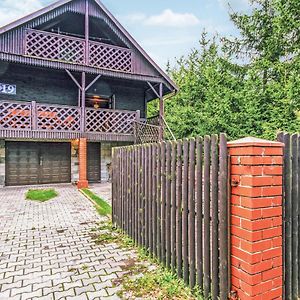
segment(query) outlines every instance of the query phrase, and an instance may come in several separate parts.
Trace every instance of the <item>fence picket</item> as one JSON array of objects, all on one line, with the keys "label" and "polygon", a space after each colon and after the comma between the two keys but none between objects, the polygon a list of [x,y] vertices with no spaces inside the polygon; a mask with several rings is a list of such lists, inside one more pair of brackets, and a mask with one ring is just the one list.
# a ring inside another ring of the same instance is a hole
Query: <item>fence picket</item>
[{"label": "fence picket", "polygon": [[217,300],[219,293],[219,260],[218,237],[218,178],[219,170],[218,165],[219,167],[218,150],[218,137],[214,134],[211,139],[211,157],[212,155],[211,162],[211,187],[212,185],[211,192],[211,202],[212,206],[211,210],[212,216],[212,245],[211,243],[212,249],[212,300]]},{"label": "fence picket", "polygon": [[153,216],[152,213],[153,194],[152,191],[152,180],[153,176],[152,169],[152,158],[153,160],[152,153],[152,146],[150,145],[148,145],[148,172],[147,176],[148,184],[148,240],[150,253],[153,253],[153,239],[152,224],[151,224]]},{"label": "fence picket", "polygon": [[153,144],[152,146],[151,144],[152,167],[151,173],[152,185],[152,233],[152,253],[156,255],[156,250],[157,232],[157,228],[156,224],[155,219],[157,219],[157,208],[156,204],[157,194],[157,185],[156,187],[157,179],[157,172],[156,168],[157,156],[157,146]]},{"label": "fence picket", "polygon": [[148,236],[149,230],[149,201],[150,203],[149,194],[149,188],[150,190],[149,181],[149,148],[147,144],[143,146],[144,150],[144,163],[145,167],[144,172],[145,192],[145,238],[145,248],[148,249],[149,249],[150,244],[149,241],[149,234]]},{"label": "fence picket", "polygon": [[207,298],[210,296],[211,288],[211,261],[210,257],[211,253],[210,241],[211,243],[210,226],[210,203],[211,205],[210,190],[211,183],[210,176],[210,168],[211,166],[210,161],[211,159],[210,154],[211,146],[211,141],[209,136],[205,136],[204,143],[204,297]]},{"label": "fence picket", "polygon": [[189,270],[188,249],[188,175],[189,153],[189,144],[187,139],[186,138],[183,142],[183,198],[182,196],[183,204],[183,208],[182,215],[183,213],[182,222],[182,231],[183,239],[182,237],[183,243],[183,278],[186,283],[190,282],[189,281]]},{"label": "fence picket", "polygon": [[173,272],[175,273],[176,263],[176,144],[172,142],[172,149],[171,176],[171,267]]},{"label": "fence picket", "polygon": [[138,173],[139,169],[138,160],[138,151],[134,150],[134,182],[135,186],[134,191],[134,217],[135,215],[134,222],[134,237],[135,245],[137,245],[138,241],[138,229],[137,231],[138,225],[138,185]]},{"label": "fence picket", "polygon": [[169,141],[166,145],[166,265],[169,269],[171,265],[171,144]]},{"label": "fence picket", "polygon": [[189,268],[190,272],[189,273],[189,279],[190,287],[194,289],[196,282],[196,271],[195,242],[195,140],[191,138],[189,148],[189,186],[188,190],[189,190],[188,196],[189,218]]},{"label": "fence picket", "polygon": [[161,216],[162,197],[161,186],[161,154],[162,156],[161,148],[162,150],[161,144],[158,144],[157,149],[157,164],[156,169],[157,167],[157,185],[156,183],[157,191],[157,200],[156,198],[157,212],[156,224],[157,232],[157,239],[156,256],[161,260],[162,260],[161,241],[161,221],[162,223]]},{"label": "fence picket", "polygon": [[177,269],[177,274],[180,279],[182,276],[182,142],[178,140],[177,147],[177,179],[177,191],[176,189],[177,197],[177,236],[176,241],[177,239],[176,247],[177,261],[176,259]]},{"label": "fence picket", "polygon": [[161,208],[162,206],[161,213],[161,255],[163,264],[166,265],[166,143],[162,141],[161,148],[161,155],[162,159],[161,164]]},{"label": "fence picket", "polygon": [[286,282],[285,287],[286,299],[292,299],[292,240],[292,209],[291,186],[291,181],[290,174],[291,162],[290,139],[290,134],[284,134],[283,141],[285,145],[284,156],[284,176],[285,180],[284,184],[285,192],[285,211],[284,216],[285,222],[285,278]]},{"label": "fence picket", "polygon": [[220,246],[219,244],[220,252],[220,263],[219,267],[220,275],[220,300],[224,300],[228,299],[229,281],[229,223],[228,210],[229,212],[228,203],[228,190],[229,186],[228,181],[230,177],[228,173],[228,159],[227,140],[225,134],[220,134],[220,146],[219,163],[220,167],[219,176],[219,181],[220,185],[219,190],[219,201],[220,205],[219,220]]},{"label": "fence picket", "polygon": [[[296,201],[299,201],[300,197],[300,134],[298,134],[298,138],[297,143],[298,149],[297,162],[298,160],[297,175],[298,180],[297,183],[297,192]],[[298,290],[298,298],[300,295],[300,271],[300,256],[299,237],[299,230],[298,232],[298,286],[297,284]],[[300,219],[300,209],[298,206],[298,223]],[[298,205],[299,207],[299,202]],[[299,226],[299,223],[298,224]]]},{"label": "fence picket", "polygon": [[141,167],[142,161],[142,148],[140,145],[137,149],[138,157],[138,183],[139,181],[138,190],[138,243],[141,247],[142,245],[142,221],[143,223],[142,214],[142,200],[143,196],[142,191],[142,165]]},{"label": "fence picket", "polygon": [[298,180],[297,176],[298,164],[298,134],[291,135],[291,142],[292,172],[291,170],[292,178],[291,184],[292,192],[291,190],[292,204],[292,255],[293,259],[292,268],[292,283],[293,291],[292,289],[293,299],[298,299],[298,263],[299,259],[298,254],[298,245],[299,247],[298,238],[299,238],[298,234],[299,226],[298,222],[299,214],[299,206],[298,190]]},{"label": "fence picket", "polygon": [[203,163],[202,165],[203,153],[203,142],[202,138],[197,138],[196,148],[197,148],[197,166],[196,199],[197,220],[196,227],[197,225],[196,235],[197,269],[197,283],[201,290],[203,289],[203,222],[202,203],[202,199],[203,199],[202,195],[203,191],[202,169]]}]

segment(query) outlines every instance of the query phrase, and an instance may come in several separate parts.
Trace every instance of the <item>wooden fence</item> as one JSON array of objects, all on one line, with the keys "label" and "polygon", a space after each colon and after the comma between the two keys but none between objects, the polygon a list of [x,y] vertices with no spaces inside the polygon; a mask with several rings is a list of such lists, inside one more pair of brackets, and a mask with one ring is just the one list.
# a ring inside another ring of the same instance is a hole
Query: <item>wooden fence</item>
[{"label": "wooden fence", "polygon": [[300,195],[300,134],[289,135],[291,134],[280,133],[278,136],[278,141],[285,143],[284,152],[284,228],[284,255],[285,257],[284,262],[285,282],[284,280],[285,295],[285,299],[300,299],[300,255],[299,240],[300,236],[299,221],[300,209],[299,205]]},{"label": "wooden fence", "polygon": [[228,266],[229,239],[228,230],[228,159],[226,135],[220,134],[220,140],[215,136],[172,142],[115,148],[113,154],[113,222],[125,231],[138,245],[146,248],[166,266],[174,271],[192,287],[198,286],[206,298],[227,300],[229,283]]}]

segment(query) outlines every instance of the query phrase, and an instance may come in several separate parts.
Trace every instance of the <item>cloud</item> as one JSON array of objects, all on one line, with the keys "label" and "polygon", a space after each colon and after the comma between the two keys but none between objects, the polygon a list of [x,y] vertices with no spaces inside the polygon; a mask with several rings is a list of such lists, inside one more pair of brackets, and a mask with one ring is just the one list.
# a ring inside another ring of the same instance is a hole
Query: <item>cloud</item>
[{"label": "cloud", "polygon": [[199,19],[195,15],[191,13],[178,13],[174,12],[170,9],[166,9],[157,15],[153,15],[147,16],[146,14],[140,13],[131,14],[126,16],[119,16],[119,19],[125,21],[126,23],[133,24],[138,23],[147,26],[153,26],[183,28],[195,26],[201,23]]},{"label": "cloud", "polygon": [[144,24],[150,26],[155,26],[176,27],[189,27],[197,25],[201,22],[200,21],[194,14],[188,13],[178,13],[174,12],[170,9],[166,9],[160,14],[151,16],[146,19],[145,18]]},{"label": "cloud", "polygon": [[2,0],[1,2],[0,15],[0,26],[3,26],[22,17],[42,8],[45,5],[43,5],[41,0],[24,0],[20,1],[12,0]]}]

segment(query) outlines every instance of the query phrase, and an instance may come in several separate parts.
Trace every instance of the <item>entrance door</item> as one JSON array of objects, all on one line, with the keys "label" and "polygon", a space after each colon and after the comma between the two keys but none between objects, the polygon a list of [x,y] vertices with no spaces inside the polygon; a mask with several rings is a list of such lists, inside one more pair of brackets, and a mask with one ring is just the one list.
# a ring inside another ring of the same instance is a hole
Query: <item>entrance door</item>
[{"label": "entrance door", "polygon": [[87,171],[88,181],[91,182],[100,182],[101,180],[101,175],[100,177],[101,169],[100,150],[100,143],[88,143],[87,152]]},{"label": "entrance door", "polygon": [[26,142],[6,142],[6,185],[10,186],[39,184],[58,183],[67,183],[71,181],[71,147],[70,143],[48,143]]}]

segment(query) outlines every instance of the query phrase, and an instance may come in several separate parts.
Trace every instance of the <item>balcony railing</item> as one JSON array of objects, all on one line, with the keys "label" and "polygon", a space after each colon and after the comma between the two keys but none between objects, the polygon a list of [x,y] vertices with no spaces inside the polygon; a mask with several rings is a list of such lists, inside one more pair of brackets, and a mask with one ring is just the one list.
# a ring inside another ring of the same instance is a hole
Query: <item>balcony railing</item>
[{"label": "balcony railing", "polygon": [[[32,57],[69,63],[85,65],[93,67],[106,69],[130,73],[133,71],[133,54],[131,50],[124,48],[97,42],[90,41],[88,47],[86,45],[86,41],[82,39],[48,32],[30,29],[26,29],[25,46],[25,55]],[[86,53],[87,49],[89,49],[88,53]]]},{"label": "balcony railing", "polygon": [[22,102],[0,101],[0,130],[34,131],[45,132],[60,132],[83,133],[93,134],[128,135],[134,135],[134,123],[138,117],[138,113],[133,111],[113,110],[86,108],[83,112],[82,108],[70,106],[43,104],[32,102]]}]

